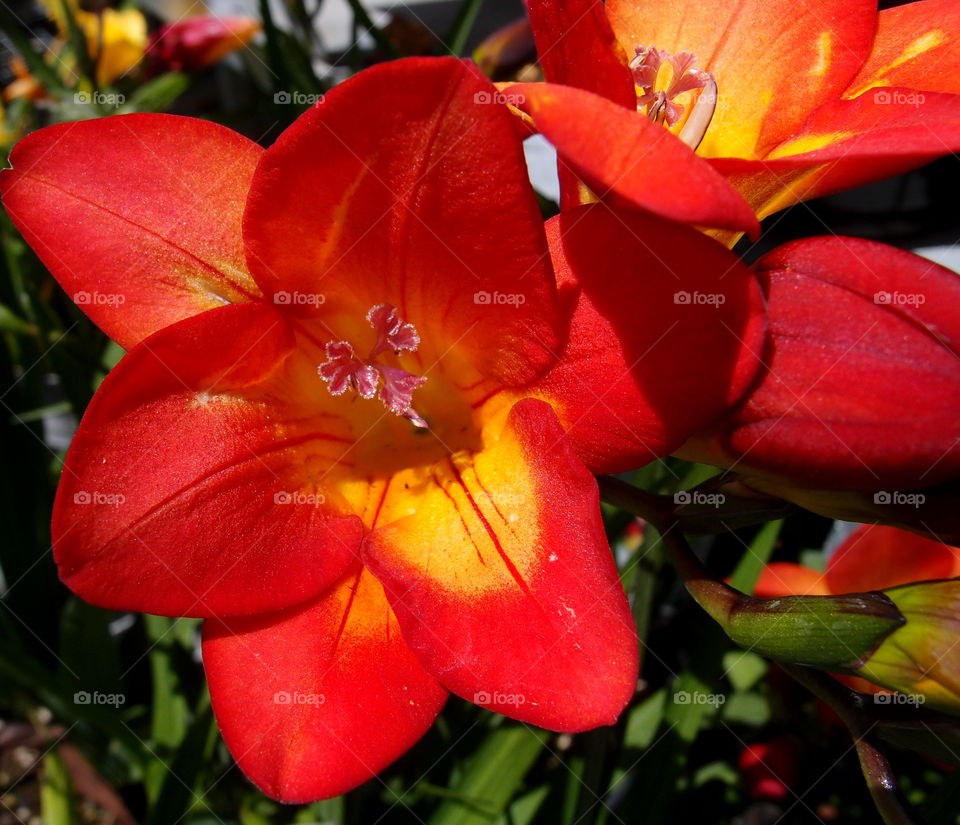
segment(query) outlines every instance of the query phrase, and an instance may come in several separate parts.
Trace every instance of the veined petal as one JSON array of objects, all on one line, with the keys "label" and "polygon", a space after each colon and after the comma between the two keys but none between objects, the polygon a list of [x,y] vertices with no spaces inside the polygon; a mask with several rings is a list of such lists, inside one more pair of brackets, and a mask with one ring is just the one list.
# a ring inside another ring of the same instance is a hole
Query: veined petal
[{"label": "veined petal", "polygon": [[207,121],[169,115],[135,114],[55,125],[31,134],[18,143],[10,156],[13,169],[0,172],[0,194],[14,223],[73,300],[113,339],[127,349],[164,326],[226,303],[250,300],[260,293],[247,272],[241,232],[241,217],[253,172],[263,150],[239,134]]},{"label": "veined petal", "polygon": [[914,582],[950,578],[956,575],[958,552],[955,548],[903,530],[882,525],[864,525],[852,533],[829,558],[826,575],[832,593],[861,592],[884,589]]},{"label": "veined petal", "polygon": [[693,229],[634,211],[622,211],[595,204],[563,213],[548,223],[548,236],[563,300],[572,307],[570,335],[558,362],[538,386],[537,392],[550,399],[580,459],[594,472],[619,472],[642,465],[679,447],[688,437],[721,416],[740,398],[759,368],[765,325],[761,294],[757,280],[730,251]]},{"label": "veined petal", "polygon": [[681,141],[661,126],[642,116],[601,96],[575,88],[543,83],[511,85],[510,92],[518,108],[532,117],[537,127],[555,146],[560,156],[561,171],[565,164],[599,196],[618,206],[642,209],[683,223],[753,232],[757,231],[757,221],[751,209],[726,181]]},{"label": "veined petal", "polygon": [[336,580],[355,557],[361,534],[360,521],[322,483],[327,469],[338,462],[351,439],[338,433],[338,421],[315,409],[312,418],[283,401],[295,340],[283,317],[270,307],[252,302],[210,311],[162,330],[133,349],[108,376],[88,408],[68,454],[55,504],[52,529],[55,556],[62,580],[85,600],[104,607],[178,616],[231,615],[275,610],[308,600]]},{"label": "veined petal", "polygon": [[878,26],[870,55],[844,96],[853,98],[866,90],[879,86],[895,86],[937,92],[960,93],[960,8],[954,0],[922,0],[879,11]]},{"label": "veined petal", "polygon": [[637,642],[630,613],[603,531],[595,481],[573,454],[552,411],[545,403],[528,398],[514,406],[499,437],[471,460],[455,457],[435,468],[433,481],[386,499],[377,525],[365,540],[364,559],[385,588],[405,638],[425,667],[453,692],[500,713],[550,729],[576,731],[612,723],[633,694],[637,675]]},{"label": "veined petal", "polygon": [[267,296],[281,292],[325,295],[325,301],[301,310],[320,319],[364,315],[371,307],[388,301],[419,330],[427,364],[452,350],[501,383],[522,385],[538,375],[550,362],[557,343],[555,289],[539,211],[510,114],[492,85],[463,63],[452,59],[409,59],[373,67],[337,87],[276,140],[258,167],[244,221],[251,269]]},{"label": "veined petal", "polygon": [[624,48],[654,46],[672,53],[688,51],[697,57],[699,68],[714,75],[720,96],[716,112],[698,151],[704,156],[751,158],[763,154],[765,147],[786,138],[818,104],[839,96],[867,58],[876,27],[876,3],[871,0],[832,0],[799,4],[786,0],[725,0],[707,5],[691,0],[608,0],[605,7],[612,26]]},{"label": "veined petal", "polygon": [[412,746],[430,726],[447,698],[447,691],[425,671],[405,643],[378,581],[359,567],[347,573],[336,586],[306,606],[278,614],[208,621],[204,625],[203,659],[214,710],[226,744],[244,773],[269,796],[288,803],[302,803],[339,795],[368,780]]}]

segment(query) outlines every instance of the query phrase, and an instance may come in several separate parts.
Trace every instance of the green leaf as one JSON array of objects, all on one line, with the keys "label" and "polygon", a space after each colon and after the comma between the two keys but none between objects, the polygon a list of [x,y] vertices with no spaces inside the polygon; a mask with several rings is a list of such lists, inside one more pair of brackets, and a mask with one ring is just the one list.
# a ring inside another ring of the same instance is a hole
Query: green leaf
[{"label": "green leaf", "polygon": [[201,776],[210,759],[217,741],[218,733],[208,700],[205,696],[201,703],[202,708],[184,735],[169,765],[162,764],[161,778],[154,802],[143,825],[167,825],[181,821],[191,808],[204,805],[203,798],[197,791],[201,788]]},{"label": "green leaf", "polygon": [[529,727],[505,726],[490,732],[468,763],[462,775],[451,789],[457,793],[458,798],[445,800],[429,820],[429,825],[488,825],[495,822],[504,812],[543,748],[547,737],[545,732]]},{"label": "green leaf", "polygon": [[462,0],[456,16],[449,30],[443,40],[444,46],[448,49],[450,54],[456,57],[464,56],[463,53],[479,12],[483,4],[483,0]]},{"label": "green leaf", "polygon": [[120,111],[124,113],[149,112],[162,112],[190,87],[190,78],[184,73],[171,72],[162,75],[138,87],[128,98]]},{"label": "green leaf", "polygon": [[761,657],[749,651],[734,650],[726,652],[723,658],[723,666],[727,677],[735,691],[746,691],[751,689],[765,676],[769,669],[767,662]]},{"label": "green leaf", "polygon": [[742,724],[754,727],[759,727],[767,723],[771,717],[769,704],[766,698],[758,693],[750,692],[740,692],[728,696],[726,701],[723,705],[721,715],[725,722],[733,724]]},{"label": "green leaf", "polygon": [[643,750],[649,747],[655,739],[666,709],[667,693],[666,688],[661,688],[630,710],[623,739],[624,746]]},{"label": "green leaf", "polygon": [[56,750],[52,748],[44,755],[42,777],[40,789],[40,806],[44,825],[73,825],[76,821],[74,813],[75,806],[73,789],[68,770]]},{"label": "green leaf", "polygon": [[730,579],[731,586],[749,595],[752,594],[764,566],[768,563],[784,523],[782,519],[764,525],[758,532],[741,558]]}]

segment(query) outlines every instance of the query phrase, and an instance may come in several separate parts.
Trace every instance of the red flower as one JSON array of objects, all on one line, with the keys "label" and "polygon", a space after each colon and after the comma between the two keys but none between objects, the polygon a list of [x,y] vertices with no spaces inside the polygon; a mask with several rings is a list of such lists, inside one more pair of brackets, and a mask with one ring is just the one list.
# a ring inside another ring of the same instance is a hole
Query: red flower
[{"label": "red flower", "polygon": [[788,736],[780,736],[769,740],[750,744],[742,750],[738,760],[738,767],[744,787],[751,798],[758,800],[783,801],[793,793],[791,786],[796,782],[800,752],[796,742]]},{"label": "red flower", "polygon": [[243,770],[269,794],[292,802],[334,795],[361,783],[406,750],[429,727],[449,691],[528,723],[570,732],[613,722],[634,691],[637,661],[633,623],[604,535],[593,471],[635,466],[670,451],[739,396],[753,376],[763,323],[755,280],[727,250],[694,230],[640,215],[587,206],[542,225],[508,110],[488,103],[495,89],[457,60],[397,61],[368,70],[335,89],[265,151],[210,122],[137,114],[51,127],[20,142],[0,183],[7,210],[53,273],[98,324],[130,351],[93,398],[71,447],[55,505],[53,535],[60,576],[79,595],[102,606],[205,618],[204,661],[220,729]]},{"label": "red flower", "polygon": [[247,45],[260,30],[258,21],[243,17],[232,17],[198,16],[162,26],[151,34],[148,55],[156,65],[167,71],[196,72],[213,65],[229,54]]},{"label": "red flower", "polygon": [[[556,145],[573,172],[589,171],[587,182],[597,192],[631,193],[621,169],[632,164],[652,162],[647,140],[635,141],[655,121],[673,129],[737,188],[762,218],[793,203],[899,173],[960,148],[960,65],[957,55],[960,9],[952,0],[925,0],[878,12],[874,0],[840,0],[800,5],[784,0],[708,3],[698,0],[607,0],[531,0],[528,10],[546,80],[593,92],[594,117],[585,117],[572,90],[562,93],[526,85],[517,89],[535,102],[534,121]],[[580,194],[567,175],[566,206],[580,201]],[[555,123],[567,111],[569,119],[562,134],[554,134]]]}]

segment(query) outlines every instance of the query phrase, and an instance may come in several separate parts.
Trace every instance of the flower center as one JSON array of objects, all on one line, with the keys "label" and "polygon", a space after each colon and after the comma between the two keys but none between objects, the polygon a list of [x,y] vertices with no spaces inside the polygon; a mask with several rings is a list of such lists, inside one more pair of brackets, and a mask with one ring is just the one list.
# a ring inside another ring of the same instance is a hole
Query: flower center
[{"label": "flower center", "polygon": [[426,376],[418,376],[399,368],[376,362],[378,357],[386,352],[416,351],[420,343],[419,335],[413,324],[405,322],[397,316],[397,308],[389,304],[380,304],[370,308],[365,317],[377,334],[377,341],[365,359],[359,359],[349,341],[330,341],[325,346],[326,361],[318,367],[318,373],[332,395],[338,396],[350,389],[366,399],[378,398],[390,412],[408,419],[416,427],[428,430],[428,424],[412,407],[412,393],[427,381]]},{"label": "flower center", "polygon": [[637,108],[652,120],[672,130],[679,125],[677,136],[695,150],[700,143],[713,117],[717,100],[717,86],[712,74],[694,67],[697,59],[691,52],[682,51],[674,55],[662,49],[637,46],[630,66],[637,91]]}]

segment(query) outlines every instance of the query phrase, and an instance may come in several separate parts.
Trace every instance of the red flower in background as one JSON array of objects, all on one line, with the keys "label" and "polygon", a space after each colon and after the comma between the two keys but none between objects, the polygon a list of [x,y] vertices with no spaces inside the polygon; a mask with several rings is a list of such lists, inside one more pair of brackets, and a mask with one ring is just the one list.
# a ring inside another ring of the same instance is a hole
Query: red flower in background
[{"label": "red flower in background", "polygon": [[[708,3],[696,0],[665,3],[648,0],[530,0],[529,14],[546,80],[591,92],[516,86],[532,102],[528,109],[538,127],[556,144],[563,160],[564,207],[582,202],[575,177],[582,177],[597,193],[632,194],[626,170],[650,160],[649,124],[661,122],[697,149],[744,196],[761,218],[796,202],[892,176],[960,148],[960,61],[957,50],[960,10],[954,0],[922,0],[878,12],[875,0],[794,3],[787,0]],[[596,116],[582,116],[588,98]]]},{"label": "red flower in background", "polygon": [[213,65],[229,54],[247,45],[260,30],[259,22],[243,17],[200,16],[164,25],[151,33],[147,54],[155,66],[167,71],[196,72]]},{"label": "red flower in background", "polygon": [[130,351],[94,396],[71,447],[54,508],[53,543],[62,579],[81,596],[102,606],[205,618],[204,663],[221,731],[243,770],[269,794],[289,802],[336,795],[369,778],[410,746],[429,726],[450,691],[520,720],[572,732],[612,722],[632,695],[636,677],[636,642],[631,615],[606,543],[592,472],[630,468],[665,454],[717,417],[743,393],[755,372],[764,323],[755,279],[726,249],[691,229],[634,213],[585,206],[542,225],[510,114],[492,100],[494,88],[456,60],[408,60],[371,68],[335,89],[265,150],[214,124],[168,116],[128,116],[50,127],[20,142],[0,183],[8,213],[63,286],[107,333]]}]

